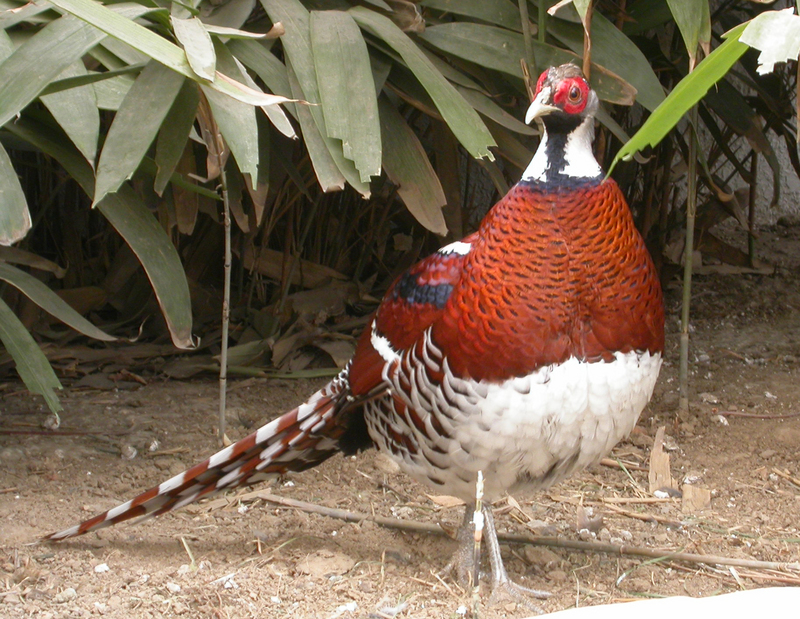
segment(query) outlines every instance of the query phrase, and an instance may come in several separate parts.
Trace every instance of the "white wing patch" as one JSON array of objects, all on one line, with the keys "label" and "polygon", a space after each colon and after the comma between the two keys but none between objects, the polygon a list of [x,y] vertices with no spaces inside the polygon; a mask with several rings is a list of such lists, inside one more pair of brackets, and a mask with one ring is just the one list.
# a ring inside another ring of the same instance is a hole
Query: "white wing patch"
[{"label": "white wing patch", "polygon": [[376,322],[374,319],[371,326],[371,343],[373,347],[388,364],[400,359],[400,355],[392,346],[388,339],[384,336],[378,333],[376,327]]},{"label": "white wing patch", "polygon": [[466,255],[470,252],[471,248],[471,244],[461,241],[456,241],[440,248],[437,253],[441,254],[446,255],[454,253],[458,255]]}]

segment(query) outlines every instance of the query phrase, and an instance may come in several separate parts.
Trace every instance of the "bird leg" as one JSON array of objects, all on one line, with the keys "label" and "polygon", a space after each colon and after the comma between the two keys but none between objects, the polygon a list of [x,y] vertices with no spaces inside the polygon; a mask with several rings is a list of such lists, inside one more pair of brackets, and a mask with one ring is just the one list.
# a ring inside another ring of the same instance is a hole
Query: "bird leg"
[{"label": "bird leg", "polygon": [[[482,537],[486,544],[486,548],[492,572],[490,604],[496,602],[505,595],[522,604],[538,611],[537,607],[530,602],[530,598],[545,599],[551,596],[550,592],[527,588],[512,581],[507,574],[500,552],[500,547],[495,527],[491,506],[483,503],[484,525]],[[473,519],[475,508],[475,504],[467,504],[464,518],[456,533],[458,547],[451,560],[445,568],[445,572],[453,573],[458,584],[468,591],[474,587],[473,576],[476,572],[474,563],[475,527]]]},{"label": "bird leg", "polygon": [[485,520],[483,537],[486,541],[487,548],[492,574],[490,602],[498,601],[498,596],[506,595],[512,597],[516,601],[530,607],[535,610],[540,611],[537,607],[530,602],[528,598],[547,599],[552,595],[550,592],[528,588],[516,583],[509,578],[502,559],[491,506],[486,505],[484,509]]}]

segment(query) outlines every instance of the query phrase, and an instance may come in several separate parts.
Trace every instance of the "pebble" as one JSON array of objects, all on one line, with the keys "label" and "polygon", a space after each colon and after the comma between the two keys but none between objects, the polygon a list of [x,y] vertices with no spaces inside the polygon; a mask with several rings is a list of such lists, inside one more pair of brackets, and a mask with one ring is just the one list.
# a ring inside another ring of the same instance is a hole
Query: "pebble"
[{"label": "pebble", "polygon": [[56,594],[54,598],[55,603],[61,604],[69,602],[78,598],[77,593],[75,589],[70,587]]},{"label": "pebble", "polygon": [[106,563],[102,563],[94,567],[95,574],[96,573],[104,573],[110,571],[109,567]]},{"label": "pebble", "polygon": [[562,570],[553,570],[546,574],[547,578],[555,582],[562,582],[566,581],[568,577],[566,573]]},{"label": "pebble", "polygon": [[181,591],[181,587],[180,585],[176,583],[168,582],[165,586],[170,593],[175,594],[180,592]]},{"label": "pebble", "polygon": [[772,449],[768,449],[763,451],[759,454],[762,459],[768,459],[776,455],[777,451]]}]

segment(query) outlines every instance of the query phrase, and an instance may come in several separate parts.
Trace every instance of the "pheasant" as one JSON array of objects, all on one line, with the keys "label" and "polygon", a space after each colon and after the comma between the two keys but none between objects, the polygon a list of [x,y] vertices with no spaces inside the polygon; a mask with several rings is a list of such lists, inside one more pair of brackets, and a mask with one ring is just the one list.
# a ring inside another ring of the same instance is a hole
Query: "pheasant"
[{"label": "pheasant", "polygon": [[484,480],[485,537],[491,566],[493,590],[512,586],[501,559],[490,504],[508,493],[540,490],[599,460],[632,430],[654,389],[664,349],[664,314],[659,279],[617,183],[604,177],[591,149],[598,98],[576,66],[564,65],[542,72],[525,120],[541,124],[542,140],[522,179],[491,209],[475,233],[443,247],[405,272],[393,283],[359,340],[354,357],[340,374],[301,405],[184,472],[114,508],[45,539],[62,540],[140,516],[157,516],[218,492],[262,481],[273,475],[314,467],[338,452],[349,454],[374,446],[395,460],[405,473],[442,493],[462,498],[468,506],[459,532],[458,573],[463,579],[471,567],[475,486],[479,471]]}]

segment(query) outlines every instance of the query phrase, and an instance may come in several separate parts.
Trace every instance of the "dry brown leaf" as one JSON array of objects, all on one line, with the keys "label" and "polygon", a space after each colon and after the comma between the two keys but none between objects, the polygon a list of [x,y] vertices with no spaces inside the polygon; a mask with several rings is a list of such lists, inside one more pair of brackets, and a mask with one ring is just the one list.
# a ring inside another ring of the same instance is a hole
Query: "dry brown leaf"
[{"label": "dry brown leaf", "polygon": [[[245,269],[254,270],[263,275],[280,282],[284,272],[284,253],[266,248],[255,249],[250,245],[243,252],[242,259]],[[346,276],[331,268],[301,259],[300,265],[294,271],[291,283],[295,285],[301,285],[306,288],[317,288],[327,283],[332,279],[341,280],[347,280]],[[289,274],[292,258],[286,260],[285,273]]]},{"label": "dry brown leaf", "polygon": [[431,495],[425,494],[432,502],[441,507],[448,508],[461,506],[465,504],[464,501],[456,497],[451,496],[447,495]]},{"label": "dry brown leaf", "polygon": [[657,491],[663,491],[669,493],[669,490],[677,490],[677,483],[671,475],[670,466],[670,457],[664,450],[664,445],[665,427],[661,426],[657,431],[651,453],[649,471],[649,491],[652,495]]},{"label": "dry brown leaf", "polygon": [[688,484],[682,485],[682,493],[683,497],[681,510],[685,514],[694,513],[705,510],[711,507],[711,491],[705,487]]}]

